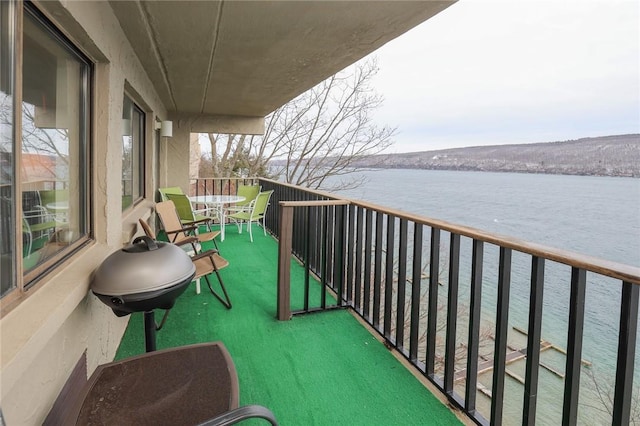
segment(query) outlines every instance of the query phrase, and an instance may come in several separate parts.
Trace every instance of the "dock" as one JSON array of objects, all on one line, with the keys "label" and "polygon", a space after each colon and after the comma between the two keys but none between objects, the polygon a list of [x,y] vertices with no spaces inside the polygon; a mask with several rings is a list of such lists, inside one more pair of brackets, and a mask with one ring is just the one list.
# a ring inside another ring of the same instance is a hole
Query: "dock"
[{"label": "dock", "polygon": [[[506,353],[505,363],[507,366],[515,362],[525,359],[527,355],[527,347],[521,348],[515,348],[509,345],[506,348],[510,351]],[[478,376],[493,370],[494,366],[494,359],[483,357],[481,355],[478,365]],[[549,350],[554,350],[566,356],[566,351],[550,342],[540,339],[540,353]],[[546,364],[540,362],[540,366],[560,378],[564,380],[565,374]],[[464,368],[455,372],[454,381],[458,382],[466,378],[467,369]],[[506,374],[524,385],[524,379],[518,375],[506,369]],[[521,328],[514,326],[513,330],[526,336],[527,332]],[[585,360],[581,360],[582,364],[586,366],[591,366],[591,362]],[[479,389],[486,394],[491,392],[486,389]]]}]

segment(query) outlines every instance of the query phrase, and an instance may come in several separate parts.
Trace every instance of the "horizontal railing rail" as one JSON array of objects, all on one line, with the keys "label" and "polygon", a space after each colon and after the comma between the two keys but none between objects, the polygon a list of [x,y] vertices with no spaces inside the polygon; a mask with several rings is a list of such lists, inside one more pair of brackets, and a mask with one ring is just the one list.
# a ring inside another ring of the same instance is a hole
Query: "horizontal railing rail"
[{"label": "horizontal railing rail", "polygon": [[[629,424],[633,401],[633,385],[640,282],[640,268],[561,250],[442,221],[422,217],[368,203],[261,179],[262,188],[275,190],[265,225],[280,241],[278,317],[287,320],[291,314],[291,284],[287,283],[290,252],[305,266],[304,313],[335,307],[326,303],[325,288],[333,293],[336,306],[348,306],[441,391],[455,405],[478,424],[504,424],[506,409],[510,413],[507,423],[535,424],[540,405],[540,365],[563,379],[558,423],[576,424],[586,403],[580,404],[581,380],[585,380],[583,346],[585,324],[594,320],[586,309],[587,287],[612,289],[612,296],[598,302],[613,306],[610,313],[619,312],[611,330],[617,334],[612,402],[607,408],[612,424]],[[556,292],[565,287],[568,294],[561,320],[566,323],[566,349],[542,339],[542,319],[547,312],[544,290]],[[564,356],[564,371],[559,372],[541,362],[541,353],[553,347]],[[510,301],[515,298],[527,306],[522,328],[510,327],[514,306]],[[315,276],[321,287],[321,296],[314,306],[309,299],[309,275]],[[525,348],[514,348],[509,340],[512,330],[520,330],[526,339]],[[506,379],[522,382],[520,401],[514,401],[516,392],[507,392]],[[517,361],[524,362],[524,378],[506,368]]]}]

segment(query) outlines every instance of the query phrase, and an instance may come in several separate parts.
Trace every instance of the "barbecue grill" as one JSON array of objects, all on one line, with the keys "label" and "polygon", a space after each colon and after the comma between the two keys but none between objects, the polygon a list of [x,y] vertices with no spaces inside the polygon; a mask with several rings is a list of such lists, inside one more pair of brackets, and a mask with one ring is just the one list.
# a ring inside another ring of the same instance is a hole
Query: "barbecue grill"
[{"label": "barbecue grill", "polygon": [[[169,310],[174,306],[176,300],[185,290],[195,275],[196,268],[186,252],[173,244],[155,241],[148,237],[144,236],[135,239],[132,244],[111,254],[99,267],[95,272],[91,287],[92,291],[99,299],[113,310],[114,314],[120,317],[136,312],[144,312],[145,339],[147,352],[155,350],[155,332],[160,329],[165,320]],[[154,312],[157,308],[167,310],[160,326],[156,326]]]}]

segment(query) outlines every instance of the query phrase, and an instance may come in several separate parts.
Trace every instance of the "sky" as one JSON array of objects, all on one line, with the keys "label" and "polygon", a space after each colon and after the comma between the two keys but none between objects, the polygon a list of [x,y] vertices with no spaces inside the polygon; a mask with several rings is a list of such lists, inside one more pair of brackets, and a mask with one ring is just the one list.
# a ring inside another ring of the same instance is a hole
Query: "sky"
[{"label": "sky", "polygon": [[640,2],[636,0],[461,0],[452,6],[374,52],[380,69],[373,82],[376,91],[384,97],[384,105],[374,113],[375,123],[399,127],[394,145],[385,152],[408,152],[468,146],[561,141],[586,137],[640,133]]}]

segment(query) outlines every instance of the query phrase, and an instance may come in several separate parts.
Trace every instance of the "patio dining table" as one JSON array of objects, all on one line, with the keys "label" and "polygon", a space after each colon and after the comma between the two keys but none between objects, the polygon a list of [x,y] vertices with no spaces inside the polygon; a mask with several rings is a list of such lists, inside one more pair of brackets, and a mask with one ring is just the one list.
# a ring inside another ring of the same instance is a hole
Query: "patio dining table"
[{"label": "patio dining table", "polygon": [[69,201],[57,201],[55,202],[51,202],[45,205],[45,208],[55,216],[56,221],[64,223],[68,221],[67,215],[69,208]]},{"label": "patio dining table", "polygon": [[224,206],[228,204],[234,204],[238,202],[245,201],[246,198],[242,196],[232,195],[202,195],[198,196],[194,196],[188,197],[193,205],[202,204],[212,208],[219,217],[221,226],[221,241],[224,241],[225,237],[226,214]]}]

